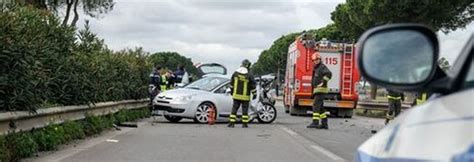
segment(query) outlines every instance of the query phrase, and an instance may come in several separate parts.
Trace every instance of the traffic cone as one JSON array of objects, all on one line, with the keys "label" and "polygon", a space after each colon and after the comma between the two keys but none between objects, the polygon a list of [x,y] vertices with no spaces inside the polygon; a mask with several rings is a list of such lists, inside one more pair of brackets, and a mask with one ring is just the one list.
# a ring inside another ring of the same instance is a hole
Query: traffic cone
[{"label": "traffic cone", "polygon": [[215,109],[212,105],[209,109],[208,118],[208,124],[211,125],[215,124],[215,121],[216,113]]}]

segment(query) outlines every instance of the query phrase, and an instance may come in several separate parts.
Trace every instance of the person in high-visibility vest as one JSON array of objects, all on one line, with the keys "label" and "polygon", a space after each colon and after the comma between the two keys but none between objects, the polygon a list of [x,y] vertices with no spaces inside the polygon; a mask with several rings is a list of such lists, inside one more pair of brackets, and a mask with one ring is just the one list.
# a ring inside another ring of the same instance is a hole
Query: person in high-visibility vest
[{"label": "person in high-visibility vest", "polygon": [[236,70],[233,74],[231,78],[231,92],[233,100],[233,104],[232,111],[230,115],[228,127],[233,128],[235,124],[237,117],[237,111],[242,104],[242,127],[247,129],[249,120],[248,111],[250,98],[251,93],[254,93],[256,85],[253,76],[249,73],[249,69],[251,64],[249,60],[245,59],[242,63],[241,67]]},{"label": "person in high-visibility vest", "polygon": [[388,93],[388,96],[387,96],[389,103],[389,110],[386,115],[385,125],[386,124],[388,124],[390,120],[392,120],[400,114],[401,110],[401,101],[405,100],[404,99],[404,96],[402,92],[398,92],[390,89],[387,89]]},{"label": "person in high-visibility vest", "polygon": [[161,75],[161,81],[160,83],[161,91],[163,91],[163,92],[167,90],[168,88],[169,81],[168,83],[169,76],[168,72],[165,72],[165,73]]},{"label": "person in high-visibility vest", "polygon": [[[312,123],[306,127],[309,128],[328,129],[328,120],[327,116],[329,113],[324,107],[324,100],[328,91],[328,82],[332,76],[332,72],[323,64],[321,60],[322,60],[320,55],[318,51],[313,54],[311,58],[314,64],[312,75],[312,85],[313,89],[312,93],[313,99],[313,106]],[[321,125],[320,123],[321,120]]]}]

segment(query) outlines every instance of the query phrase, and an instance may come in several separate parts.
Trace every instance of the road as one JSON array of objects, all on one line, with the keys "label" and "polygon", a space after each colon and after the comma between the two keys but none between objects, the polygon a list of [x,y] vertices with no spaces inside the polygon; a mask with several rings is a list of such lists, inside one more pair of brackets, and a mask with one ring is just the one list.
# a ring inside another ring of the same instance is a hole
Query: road
[{"label": "road", "polygon": [[284,113],[282,105],[278,101],[277,106],[279,112],[277,120],[272,124],[264,124],[252,123],[248,129],[241,128],[239,123],[235,128],[227,128],[225,122],[214,125],[197,124],[188,119],[178,123],[170,123],[159,116],[156,120],[146,119],[138,123],[140,128],[124,128],[120,131],[108,131],[99,136],[80,141],[66,146],[59,151],[44,153],[35,158],[25,159],[27,161],[143,161],[351,161],[355,150],[364,141],[372,135],[371,130],[380,130],[383,126],[383,120],[356,116],[350,119],[338,118],[330,118],[330,130],[307,129],[306,125],[311,121],[310,117],[291,116]]}]

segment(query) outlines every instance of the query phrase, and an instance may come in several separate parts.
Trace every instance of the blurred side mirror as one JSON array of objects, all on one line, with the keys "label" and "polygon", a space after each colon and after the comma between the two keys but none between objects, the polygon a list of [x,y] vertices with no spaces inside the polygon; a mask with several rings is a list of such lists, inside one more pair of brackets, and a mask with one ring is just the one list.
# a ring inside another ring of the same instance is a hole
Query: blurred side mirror
[{"label": "blurred side mirror", "polygon": [[362,75],[365,78],[370,82],[389,88],[393,88],[403,90],[416,90],[429,83],[433,77],[436,70],[436,64],[439,52],[438,41],[435,33],[425,26],[414,24],[396,24],[377,27],[369,30],[362,35],[359,40],[358,57],[358,65]]}]

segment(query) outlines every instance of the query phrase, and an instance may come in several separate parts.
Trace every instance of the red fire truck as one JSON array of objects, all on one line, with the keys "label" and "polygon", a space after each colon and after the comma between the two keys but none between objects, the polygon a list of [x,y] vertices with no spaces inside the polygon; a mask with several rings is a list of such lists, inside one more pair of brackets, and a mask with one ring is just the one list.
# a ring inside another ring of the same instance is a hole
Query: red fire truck
[{"label": "red fire truck", "polygon": [[292,115],[304,115],[310,112],[313,104],[312,95],[312,89],[311,85],[312,79],[313,62],[311,60],[311,55],[317,50],[319,51],[323,62],[329,69],[332,73],[332,78],[328,84],[329,92],[324,102],[324,106],[328,109],[333,116],[348,117],[352,117],[353,111],[356,108],[358,97],[355,86],[359,80],[360,76],[355,64],[355,48],[354,44],[340,43],[334,43],[324,40],[317,42],[306,40],[302,37],[298,37],[289,47],[287,57],[287,62],[285,78],[284,101],[286,112]]}]

